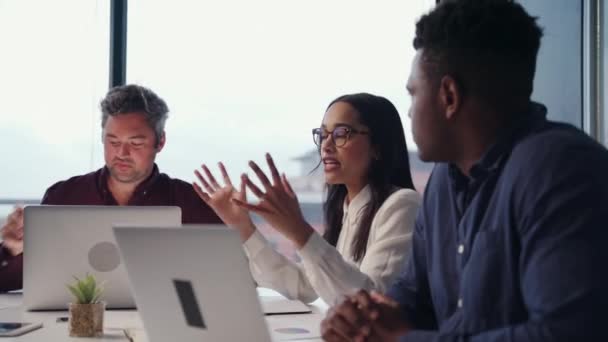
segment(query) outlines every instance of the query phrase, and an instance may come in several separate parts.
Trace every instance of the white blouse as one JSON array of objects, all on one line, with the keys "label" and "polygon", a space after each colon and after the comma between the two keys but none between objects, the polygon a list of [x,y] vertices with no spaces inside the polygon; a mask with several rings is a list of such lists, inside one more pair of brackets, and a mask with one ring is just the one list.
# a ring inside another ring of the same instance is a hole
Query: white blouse
[{"label": "white blouse", "polygon": [[371,199],[369,184],[354,197],[350,204],[344,204],[343,224],[336,247],[331,246],[321,235],[315,232],[298,252],[302,262],[297,265],[273,249],[261,233],[256,230],[244,244],[245,252],[248,258],[253,277],[259,286],[271,288],[291,299],[299,299],[308,303],[320,297],[331,306],[338,303],[344,295],[350,294],[360,289],[373,290],[385,292],[395,279],[404,269],[410,250],[415,218],[422,199],[419,193],[409,189],[399,189],[391,194],[377,211],[371,224],[366,253],[358,263],[352,259],[352,246],[360,221],[363,217],[365,207]]}]

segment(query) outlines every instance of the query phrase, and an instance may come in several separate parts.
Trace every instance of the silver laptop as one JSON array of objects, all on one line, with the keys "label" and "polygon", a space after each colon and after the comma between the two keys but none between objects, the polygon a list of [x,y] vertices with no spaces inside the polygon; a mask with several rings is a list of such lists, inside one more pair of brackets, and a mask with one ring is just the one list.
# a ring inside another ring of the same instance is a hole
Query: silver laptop
[{"label": "silver laptop", "polygon": [[270,341],[270,335],[258,299],[256,288],[237,232],[224,226],[201,225],[184,227],[178,231],[164,228],[150,228],[145,230],[123,227],[114,227],[115,236],[128,272],[135,298],[150,342],[181,341],[213,342],[218,341]]},{"label": "silver laptop", "polygon": [[24,213],[24,270],[23,277],[24,307],[28,310],[44,310],[65,309],[73,299],[65,285],[74,281],[73,276],[84,277],[87,272],[95,276],[100,281],[105,283],[104,299],[108,308],[133,308],[135,303],[130,291],[127,275],[112,233],[112,224],[125,224],[144,227],[149,225],[156,226],[179,227],[181,223],[181,211],[180,207],[160,206],[43,206],[26,206]]}]

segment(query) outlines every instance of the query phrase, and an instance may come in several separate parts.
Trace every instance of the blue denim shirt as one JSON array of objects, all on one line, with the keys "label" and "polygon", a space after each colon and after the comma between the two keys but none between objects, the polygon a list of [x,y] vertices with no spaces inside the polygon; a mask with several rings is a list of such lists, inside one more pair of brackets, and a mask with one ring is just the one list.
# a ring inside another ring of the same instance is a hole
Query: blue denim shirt
[{"label": "blue denim shirt", "polygon": [[403,306],[405,318],[416,328],[401,341],[608,341],[608,196],[608,151],[576,128],[568,125],[547,121],[545,107],[532,103],[530,111],[515,121],[472,169],[468,178],[452,165],[437,164],[429,181],[417,220],[413,240],[413,251],[406,270],[388,293]]}]

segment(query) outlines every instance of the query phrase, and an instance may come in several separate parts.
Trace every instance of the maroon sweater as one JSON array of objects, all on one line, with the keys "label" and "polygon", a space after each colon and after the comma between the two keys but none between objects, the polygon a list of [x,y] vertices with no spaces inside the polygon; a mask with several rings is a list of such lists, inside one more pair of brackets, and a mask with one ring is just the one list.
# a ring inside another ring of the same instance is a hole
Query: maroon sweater
[{"label": "maroon sweater", "polygon": [[[201,200],[190,184],[178,179],[173,179],[164,173],[160,173],[155,164],[152,174],[137,187],[128,203],[131,206],[177,206],[181,208],[183,223],[222,223],[214,211]],[[59,205],[119,205],[107,187],[108,169],[104,167],[88,174],[73,177],[67,180],[59,182],[48,188],[40,204]],[[22,270],[23,264],[22,255],[12,256],[5,249],[0,246],[0,292],[14,290],[22,288]]]}]

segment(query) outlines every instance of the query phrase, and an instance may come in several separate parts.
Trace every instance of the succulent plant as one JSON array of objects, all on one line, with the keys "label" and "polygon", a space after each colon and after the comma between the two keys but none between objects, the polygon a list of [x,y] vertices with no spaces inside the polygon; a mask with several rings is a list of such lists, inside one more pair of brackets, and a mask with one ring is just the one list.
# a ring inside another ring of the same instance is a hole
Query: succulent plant
[{"label": "succulent plant", "polygon": [[75,282],[72,284],[68,284],[66,285],[70,291],[76,299],[76,304],[93,304],[98,303],[100,298],[103,293],[103,284],[98,284],[94,276],[87,273],[85,277],[81,279],[75,276],[74,275]]}]

